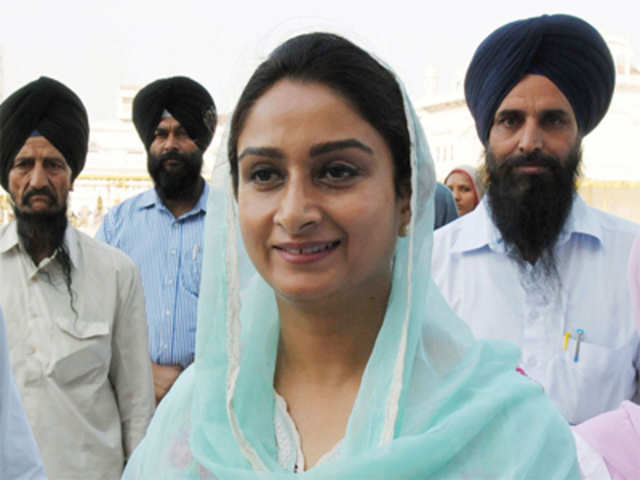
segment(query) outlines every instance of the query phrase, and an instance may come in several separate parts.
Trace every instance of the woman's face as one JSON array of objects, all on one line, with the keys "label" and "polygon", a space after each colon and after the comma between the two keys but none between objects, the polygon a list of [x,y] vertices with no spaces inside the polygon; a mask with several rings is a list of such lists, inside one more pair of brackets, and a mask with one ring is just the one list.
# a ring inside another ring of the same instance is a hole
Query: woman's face
[{"label": "woman's face", "polygon": [[302,301],[366,295],[390,287],[391,265],[396,239],[402,227],[410,218],[409,198],[398,198],[394,186],[392,156],[382,136],[339,95],[323,84],[283,79],[273,85],[253,106],[240,133],[237,146],[239,178],[237,194],[240,224],[246,249],[255,267],[280,296],[293,301]]},{"label": "woman's face", "polygon": [[473,210],[476,205],[476,196],[473,189],[473,186],[467,175],[458,172],[454,172],[446,179],[446,185],[451,191],[457,206],[458,214],[461,216]]}]

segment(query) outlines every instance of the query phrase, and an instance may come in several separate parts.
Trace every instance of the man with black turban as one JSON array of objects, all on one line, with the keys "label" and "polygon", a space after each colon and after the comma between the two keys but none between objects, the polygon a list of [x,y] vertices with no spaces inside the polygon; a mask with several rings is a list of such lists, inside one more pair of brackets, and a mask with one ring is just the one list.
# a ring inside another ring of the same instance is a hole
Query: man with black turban
[{"label": "man with black turban", "polygon": [[627,285],[627,262],[634,237],[640,232],[640,226],[587,206],[576,192],[582,138],[595,128],[607,111],[614,90],[615,68],[609,49],[598,32],[583,20],[567,15],[543,16],[509,23],[489,35],[478,48],[467,71],[464,93],[485,150],[487,186],[485,197],[473,212],[434,233],[433,276],[449,303],[479,337],[507,339],[522,347],[521,365],[529,375],[540,382],[570,423],[577,423],[618,406],[620,402],[639,393],[640,341],[634,327]]},{"label": "man with black turban", "polygon": [[16,220],[0,229],[0,304],[4,313],[13,372],[49,479],[120,479],[125,460],[143,436],[154,410],[152,378],[149,364],[143,290],[139,274],[133,262],[118,250],[91,239],[68,224],[66,215],[68,195],[85,162],[89,131],[87,113],[80,99],[67,87],[53,79],[42,77],[15,92],[0,105],[0,180],[3,188],[9,192]]},{"label": "man with black turban", "polygon": [[109,211],[95,237],[122,250],[134,260],[141,272],[145,294],[151,358],[156,400],[160,401],[181,373],[194,360],[197,307],[200,282],[204,225],[209,187],[201,176],[204,153],[211,141],[215,131],[217,116],[214,102],[209,93],[198,83],[186,77],[173,77],[155,81],[140,90],[133,101],[133,121],[147,152],[149,172],[156,188],[142,193],[120,204]]}]

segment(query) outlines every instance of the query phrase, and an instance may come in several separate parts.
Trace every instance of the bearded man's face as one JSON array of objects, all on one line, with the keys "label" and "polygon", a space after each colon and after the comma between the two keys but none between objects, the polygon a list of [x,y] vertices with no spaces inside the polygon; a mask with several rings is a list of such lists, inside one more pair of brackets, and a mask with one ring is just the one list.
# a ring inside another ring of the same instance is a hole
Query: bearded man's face
[{"label": "bearded man's face", "polygon": [[581,157],[581,138],[573,109],[564,94],[546,77],[539,75],[527,75],[509,92],[496,111],[488,142],[486,156],[486,167],[488,178],[487,194],[494,222],[500,231],[507,247],[511,247],[519,260],[533,264],[540,259],[547,271],[555,270],[553,247],[569,215],[576,187],[576,180]]},{"label": "bearded man's face", "polygon": [[147,166],[156,188],[161,197],[169,199],[177,199],[190,196],[197,190],[203,163],[203,154],[195,143],[189,136],[185,129],[173,117],[169,116],[162,119],[154,133],[154,139],[149,148]]}]

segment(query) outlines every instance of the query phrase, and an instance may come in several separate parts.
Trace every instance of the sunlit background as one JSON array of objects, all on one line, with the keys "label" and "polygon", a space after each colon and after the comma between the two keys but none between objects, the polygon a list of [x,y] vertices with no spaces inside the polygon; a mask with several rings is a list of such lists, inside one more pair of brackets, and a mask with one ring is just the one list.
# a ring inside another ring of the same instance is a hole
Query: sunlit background
[{"label": "sunlit background", "polygon": [[[398,1],[386,2],[326,0],[322,2],[287,1],[134,1],[4,1],[0,13],[0,99],[42,74],[63,81],[83,99],[91,119],[90,149],[85,169],[76,182],[69,207],[73,223],[91,234],[111,206],[151,186],[146,169],[146,154],[130,120],[132,98],[141,87],[158,78],[186,74],[203,84],[215,99],[221,119],[214,142],[206,154],[205,174],[209,179],[226,121],[240,92],[254,68],[276,46],[290,36],[306,31],[323,30],[342,34],[382,58],[403,80],[424,124],[440,180],[457,164],[480,164],[482,150],[464,100],[462,88],[464,73],[476,46],[495,28],[512,20],[547,13],[571,13],[591,22],[605,37],[616,59],[617,83],[613,102],[603,122],[584,142],[583,176],[579,188],[587,203],[640,222],[640,150],[635,139],[640,138],[640,2],[621,1],[595,2],[574,1],[500,2],[420,2]],[[7,194],[0,190],[0,225],[12,217]]]}]

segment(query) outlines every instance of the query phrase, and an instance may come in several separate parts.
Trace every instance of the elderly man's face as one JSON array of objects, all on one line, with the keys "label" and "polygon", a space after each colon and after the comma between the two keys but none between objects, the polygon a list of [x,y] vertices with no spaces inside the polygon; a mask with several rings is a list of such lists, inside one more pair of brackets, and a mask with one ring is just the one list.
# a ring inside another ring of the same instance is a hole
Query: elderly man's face
[{"label": "elderly man's face", "polygon": [[[572,150],[576,148],[579,137],[578,127],[573,110],[567,99],[557,86],[546,77],[541,75],[526,75],[506,96],[495,113],[494,122],[490,132],[488,146],[498,164],[503,163],[505,159],[521,157],[534,153],[544,156],[553,157],[564,163]],[[525,162],[517,167],[518,172],[524,174],[540,174],[547,170],[544,165],[538,165],[534,162]]]},{"label": "elderly man's face", "polygon": [[10,193],[17,209],[25,213],[57,213],[66,209],[66,205],[68,194],[72,187],[72,172],[60,151],[43,136],[29,137],[14,159],[13,165],[9,172],[8,180]]}]

